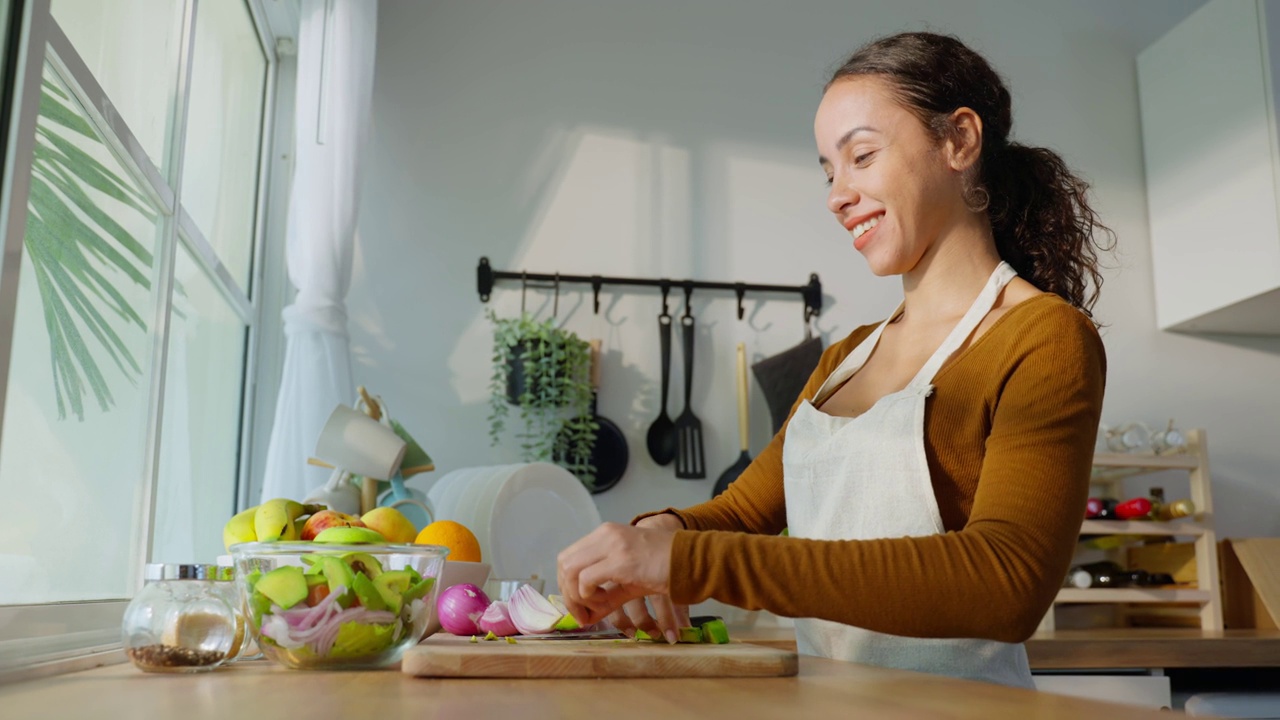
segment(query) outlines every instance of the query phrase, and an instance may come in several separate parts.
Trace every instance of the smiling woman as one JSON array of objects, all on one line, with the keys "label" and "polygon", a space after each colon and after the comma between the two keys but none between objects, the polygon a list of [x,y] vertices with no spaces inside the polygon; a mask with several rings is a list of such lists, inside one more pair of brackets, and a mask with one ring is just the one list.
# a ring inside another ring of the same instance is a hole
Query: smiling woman
[{"label": "smiling woman", "polygon": [[1065,577],[1083,514],[1105,378],[1104,350],[1089,313],[1099,286],[1095,234],[1108,235],[1085,198],[1086,187],[1052,151],[1012,143],[1010,95],[988,62],[954,37],[910,32],[878,40],[854,53],[834,74],[818,107],[814,128],[821,164],[831,184],[827,205],[876,275],[902,275],[904,302],[887,320],[859,328],[827,350],[782,430],[723,495],[695,507],[643,515],[629,527],[608,524],[561,554],[559,583],[569,609],[585,624],[607,616],[621,629],[671,630],[687,618],[686,604],[711,599],[795,618],[799,649],[808,654],[1027,687],[1033,686],[1023,642],[1032,633]]}]

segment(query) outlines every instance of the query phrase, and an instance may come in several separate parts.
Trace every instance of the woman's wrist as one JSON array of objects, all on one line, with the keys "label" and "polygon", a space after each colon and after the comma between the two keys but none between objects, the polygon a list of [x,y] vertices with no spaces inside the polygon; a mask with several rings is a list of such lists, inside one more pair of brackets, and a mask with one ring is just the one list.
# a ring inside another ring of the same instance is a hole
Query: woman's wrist
[{"label": "woman's wrist", "polygon": [[684,523],[678,516],[673,513],[668,511],[652,515],[642,518],[634,523],[636,527],[665,529],[678,531],[686,529]]}]

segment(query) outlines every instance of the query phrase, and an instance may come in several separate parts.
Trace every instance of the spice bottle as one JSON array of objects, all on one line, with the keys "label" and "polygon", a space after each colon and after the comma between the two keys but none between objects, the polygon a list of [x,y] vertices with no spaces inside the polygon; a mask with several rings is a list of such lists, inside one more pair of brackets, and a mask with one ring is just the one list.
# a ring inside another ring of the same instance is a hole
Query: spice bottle
[{"label": "spice bottle", "polygon": [[236,612],[226,598],[227,583],[215,580],[219,569],[215,565],[153,563],[146,566],[144,586],[126,608],[122,624],[123,645],[127,655],[138,668],[146,672],[183,673],[211,670],[229,659],[235,642],[237,625]]}]

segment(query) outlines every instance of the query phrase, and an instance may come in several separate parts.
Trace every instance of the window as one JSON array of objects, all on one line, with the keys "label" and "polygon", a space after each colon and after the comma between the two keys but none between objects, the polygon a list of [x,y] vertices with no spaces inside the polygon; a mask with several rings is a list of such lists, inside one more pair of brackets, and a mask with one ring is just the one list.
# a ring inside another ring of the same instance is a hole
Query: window
[{"label": "window", "polygon": [[[26,207],[25,224],[5,224],[5,247],[21,249],[20,262],[0,275],[0,350],[9,354],[8,374],[0,373],[0,494],[13,521],[0,524],[0,667],[117,644],[122,608],[139,584],[143,562],[213,562],[222,551],[220,527],[234,510],[241,477],[249,350],[259,327],[254,278],[262,245],[263,156],[276,63],[260,0],[51,0],[28,2],[23,36],[36,39],[16,65],[43,68],[17,85],[10,117],[32,121],[14,123],[17,152],[9,156],[3,197],[10,209]],[[8,16],[9,0],[0,0],[0,18]]]}]

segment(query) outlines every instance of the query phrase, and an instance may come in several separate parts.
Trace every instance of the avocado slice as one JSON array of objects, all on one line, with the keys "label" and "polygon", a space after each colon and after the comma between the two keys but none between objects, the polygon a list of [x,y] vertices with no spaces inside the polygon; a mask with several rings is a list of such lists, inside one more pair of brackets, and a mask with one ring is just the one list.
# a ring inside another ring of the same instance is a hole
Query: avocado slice
[{"label": "avocado slice", "polygon": [[413,581],[411,574],[404,570],[393,570],[384,572],[372,580],[374,586],[392,612],[399,613],[403,602],[403,596],[409,589]]},{"label": "avocado slice", "polygon": [[702,642],[706,643],[723,644],[729,643],[730,641],[726,625],[721,619],[715,619],[706,623],[701,626],[702,636]]},{"label": "avocado slice", "polygon": [[358,573],[354,575],[353,589],[361,605],[372,611],[387,610],[387,604],[369,577],[362,573]]},{"label": "avocado slice", "polygon": [[271,571],[258,580],[255,587],[256,591],[284,609],[289,609],[307,597],[308,587],[301,568],[294,566],[284,566]]},{"label": "avocado slice", "polygon": [[256,584],[261,578],[263,574],[260,569],[255,569],[246,575],[245,580],[247,586],[250,592],[254,591]]},{"label": "avocado slice", "polygon": [[683,643],[703,643],[703,629],[694,627],[682,627],[678,629],[678,642]]},{"label": "avocado slice", "polygon": [[353,591],[354,581],[354,575],[348,566],[335,556],[322,556],[318,564],[321,569],[321,575],[326,578],[331,594],[337,597],[339,605],[344,608],[350,607],[354,597]]},{"label": "avocado slice", "polygon": [[382,564],[373,556],[367,553],[361,552],[353,552],[342,555],[342,559],[352,570],[357,575],[362,574],[367,575],[369,579],[375,578],[383,572]]},{"label": "avocado slice", "polygon": [[420,579],[413,583],[402,595],[402,603],[410,603],[425,596],[435,584],[435,578],[420,578]]}]

